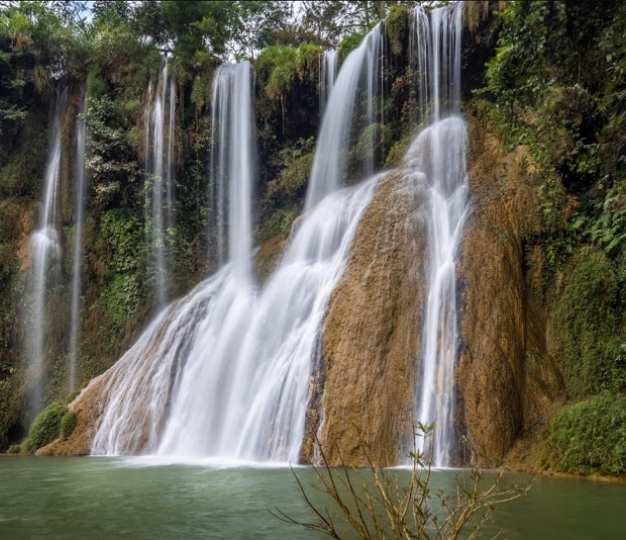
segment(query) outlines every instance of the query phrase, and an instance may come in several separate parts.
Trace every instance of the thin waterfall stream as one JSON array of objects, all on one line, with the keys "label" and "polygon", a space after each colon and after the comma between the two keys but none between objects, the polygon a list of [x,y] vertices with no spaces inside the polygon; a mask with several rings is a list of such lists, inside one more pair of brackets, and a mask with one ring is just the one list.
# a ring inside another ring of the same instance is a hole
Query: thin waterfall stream
[{"label": "thin waterfall stream", "polygon": [[83,234],[86,199],[86,178],[85,161],[87,142],[87,128],[86,124],[87,102],[87,93],[84,89],[76,125],[77,138],[76,143],[76,169],[74,242],[71,291],[70,337],[69,356],[69,387],[70,393],[75,391],[77,386],[77,360],[79,335],[82,281]]},{"label": "thin waterfall stream", "polygon": [[29,396],[29,413],[34,416],[44,406],[44,391],[45,381],[47,297],[49,282],[50,263],[56,257],[60,257],[61,253],[57,220],[57,212],[61,157],[61,120],[67,98],[67,88],[57,92],[52,121],[49,152],[45,175],[43,196],[39,219],[39,226],[32,234],[30,240],[30,248],[32,256],[31,282],[30,287],[33,305],[31,318],[29,322],[28,356],[31,385]]},{"label": "thin waterfall stream", "polygon": [[153,86],[151,80],[148,86],[144,108],[144,138],[146,193],[146,238],[154,299],[157,309],[161,309],[167,304],[169,275],[168,262],[171,250],[169,232],[174,223],[174,211],[175,127],[175,114],[176,92],[175,74],[176,64],[167,54],[162,59],[160,75]]}]

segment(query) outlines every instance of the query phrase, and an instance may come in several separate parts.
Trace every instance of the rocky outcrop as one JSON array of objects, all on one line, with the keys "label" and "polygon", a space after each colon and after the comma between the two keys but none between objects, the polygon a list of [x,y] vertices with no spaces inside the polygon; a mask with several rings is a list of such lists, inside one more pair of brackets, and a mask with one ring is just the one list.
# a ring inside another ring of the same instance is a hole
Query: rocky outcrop
[{"label": "rocky outcrop", "polygon": [[[419,343],[426,268],[427,234],[421,207],[425,200],[422,187],[403,177],[402,172],[392,172],[381,183],[358,228],[344,275],[331,296],[323,336],[323,368],[322,429],[319,437],[322,450],[330,464],[363,465],[393,465],[399,462],[403,448],[410,448],[414,389],[416,380],[416,359]],[[316,430],[320,412],[314,422],[310,422],[310,431]]]},{"label": "rocky outcrop", "polygon": [[93,441],[100,418],[104,411],[104,407],[107,401],[106,397],[112,372],[109,370],[104,374],[92,380],[81,392],[74,401],[68,405],[68,409],[76,415],[76,426],[70,435],[66,438],[59,438],[48,445],[39,449],[35,454],[41,456],[80,456],[89,455]]},{"label": "rocky outcrop", "polygon": [[507,154],[495,137],[491,136],[474,121],[471,125],[470,185],[473,210],[464,235],[457,277],[461,286],[460,313],[462,341],[462,350],[456,375],[462,403],[461,408],[471,448],[472,462],[491,465],[499,462],[518,436],[541,420],[542,411],[549,409],[562,387],[558,371],[548,349],[546,339],[548,323],[539,302],[532,293],[531,274],[525,271],[525,263],[531,254],[525,253],[524,238],[538,232],[540,227],[540,210],[536,204],[539,172],[523,146]]}]

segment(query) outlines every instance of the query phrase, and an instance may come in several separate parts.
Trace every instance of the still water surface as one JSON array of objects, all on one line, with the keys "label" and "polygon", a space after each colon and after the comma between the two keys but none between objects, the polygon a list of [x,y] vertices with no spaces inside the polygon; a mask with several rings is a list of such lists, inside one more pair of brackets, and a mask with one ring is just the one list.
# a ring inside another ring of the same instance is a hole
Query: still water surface
[{"label": "still water surface", "polygon": [[[289,468],[220,467],[213,464],[171,465],[135,459],[14,457],[0,459],[0,540],[42,539],[183,539],[206,538],[243,539],[315,539],[316,535],[281,522],[268,512],[276,507],[295,518],[306,519],[310,515],[298,492],[297,485]],[[536,477],[528,497],[501,507],[495,512],[495,523],[486,531],[485,538],[489,538],[502,527],[505,531],[502,537],[514,540],[592,539],[623,540],[626,536],[626,486],[571,479]],[[449,488],[454,485],[454,472],[436,470],[433,474],[433,487]],[[307,487],[316,479],[312,469],[300,468],[295,471]]]}]

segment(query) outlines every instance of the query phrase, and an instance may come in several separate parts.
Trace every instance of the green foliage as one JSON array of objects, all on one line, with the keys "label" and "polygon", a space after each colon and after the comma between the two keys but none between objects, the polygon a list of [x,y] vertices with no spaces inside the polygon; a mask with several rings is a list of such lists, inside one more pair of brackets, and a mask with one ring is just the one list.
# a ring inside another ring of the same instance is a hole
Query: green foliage
[{"label": "green foliage", "polygon": [[573,395],[579,396],[591,394],[603,390],[618,392],[626,390],[626,369],[622,341],[626,341],[621,328],[622,303],[620,299],[620,285],[614,265],[602,251],[595,251],[585,248],[576,254],[570,264],[564,270],[562,291],[557,300],[555,311],[556,324],[561,345],[560,351],[565,375],[568,388]]},{"label": "green foliage", "polygon": [[395,142],[395,143],[390,149],[386,158],[385,167],[393,167],[398,166],[409,148],[413,137],[407,134],[401,138]]},{"label": "green foliage", "polygon": [[620,475],[626,473],[626,398],[605,392],[587,400],[565,407],[551,424],[547,432],[547,447],[556,469],[564,472],[580,474]]},{"label": "green foliage", "polygon": [[[564,220],[574,218],[568,233],[574,242],[598,244],[617,260],[626,249],[626,238],[622,226],[621,183],[626,174],[624,155],[626,140],[623,129],[616,129],[626,118],[626,47],[620,38],[626,28],[626,7],[623,3],[594,1],[588,2],[507,2],[499,13],[501,28],[497,51],[488,63],[487,86],[483,93],[491,96],[496,104],[489,113],[510,143],[528,145],[534,157],[542,167],[548,182],[544,187],[542,201],[548,234],[554,234],[557,228],[564,232]],[[565,195],[575,197],[576,213],[568,212]]]},{"label": "green foliage", "polygon": [[317,75],[319,55],[323,52],[320,47],[304,43],[297,48],[286,46],[272,46],[265,49],[256,62],[260,83],[268,97],[273,100],[282,100],[287,93],[291,90],[296,80],[311,79]]},{"label": "green foliage", "polygon": [[341,41],[339,47],[339,56],[340,62],[343,62],[349,54],[359,46],[365,36],[365,32],[355,32],[345,36]]},{"label": "green foliage", "polygon": [[283,167],[277,179],[268,182],[266,194],[268,198],[281,202],[294,202],[295,200],[303,198],[306,187],[313,163],[315,142],[313,138],[305,140],[300,139],[294,147],[282,150],[279,154]]},{"label": "green foliage", "polygon": [[59,428],[61,438],[67,438],[72,433],[75,428],[76,424],[76,416],[74,412],[68,410],[63,416],[60,421]]},{"label": "green foliage", "polygon": [[256,240],[262,243],[278,235],[289,236],[293,223],[301,213],[301,208],[298,206],[288,206],[277,209],[270,214],[264,222],[263,226],[256,236]]},{"label": "green foliage", "polygon": [[22,444],[25,451],[29,453],[33,453],[38,449],[50,443],[59,436],[61,422],[64,416],[68,411],[67,406],[59,402],[53,402],[44,409],[35,419],[32,424],[27,437]]},{"label": "green foliage", "polygon": [[396,5],[391,8],[387,17],[385,20],[385,26],[390,44],[392,53],[396,55],[402,54],[404,47],[404,43],[408,28],[408,9],[406,5]]},{"label": "green foliage", "polygon": [[102,217],[100,228],[102,241],[107,245],[111,255],[109,266],[111,278],[102,294],[102,299],[118,331],[122,330],[128,319],[134,312],[145,296],[145,287],[143,279],[144,267],[145,240],[141,223],[138,218],[125,209],[118,208],[106,212]]},{"label": "green foliage", "polygon": [[13,444],[8,447],[6,454],[19,454],[22,452],[22,448],[20,444]]}]

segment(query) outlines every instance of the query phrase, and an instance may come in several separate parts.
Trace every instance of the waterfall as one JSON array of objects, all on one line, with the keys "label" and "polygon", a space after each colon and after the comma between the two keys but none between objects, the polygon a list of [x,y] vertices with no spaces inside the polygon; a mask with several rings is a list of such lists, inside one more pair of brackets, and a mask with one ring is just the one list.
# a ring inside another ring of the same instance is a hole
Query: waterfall
[{"label": "waterfall", "polygon": [[[242,280],[249,281],[252,273],[251,264],[251,210],[254,158],[252,135],[253,122],[252,107],[251,68],[249,62],[238,64],[225,64],[218,68],[213,81],[212,114],[212,144],[210,178],[210,195],[214,218],[217,222],[218,236],[218,252],[220,263],[230,260],[237,269]],[[228,253],[226,247],[226,240],[228,240]]]},{"label": "waterfall", "polygon": [[47,307],[46,303],[49,281],[50,264],[54,257],[60,257],[60,245],[57,227],[57,210],[61,155],[61,118],[67,97],[67,88],[61,92],[57,92],[50,134],[50,149],[45,173],[43,201],[39,218],[39,227],[31,234],[30,245],[32,264],[30,288],[33,305],[32,313],[28,326],[28,353],[31,388],[29,395],[29,412],[34,415],[41,410],[44,400],[46,341],[46,319]]},{"label": "waterfall", "polygon": [[429,122],[429,126],[417,137],[408,153],[413,169],[422,173],[428,186],[430,217],[428,221],[429,241],[429,273],[428,294],[422,334],[422,346],[415,407],[415,420],[423,424],[436,424],[433,446],[433,465],[446,466],[453,462],[456,439],[454,370],[459,346],[456,288],[456,263],[464,225],[468,211],[467,149],[468,139],[466,123],[459,115],[462,14],[463,4],[459,3],[432,10],[429,17],[421,6],[415,9],[411,27],[411,40],[416,46],[419,81],[420,110],[423,122]]},{"label": "waterfall", "polygon": [[[374,170],[378,125],[381,121],[383,35],[379,24],[366,36],[360,46],[347,57],[328,97],[311,173],[304,216],[272,276],[261,289],[255,282],[252,270],[251,211],[255,158],[253,139],[251,72],[249,64],[225,65],[216,70],[213,85],[209,192],[211,225],[215,230],[220,269],[186,296],[164,309],[131,349],[105,374],[104,409],[92,446],[93,454],[128,454],[143,453],[192,458],[239,459],[261,461],[299,461],[311,391],[311,383],[330,295],[344,271],[354,234],[381,175],[374,175],[357,186],[339,189],[361,171]],[[416,48],[413,60],[418,66],[421,121],[429,125],[415,139],[405,159],[405,173],[426,188],[429,243],[429,278],[424,321],[423,333],[414,417],[424,423],[438,422],[433,452],[435,465],[450,464],[454,440],[454,367],[458,346],[455,261],[467,211],[467,128],[459,114],[461,2],[428,13],[417,7],[411,26],[411,42]],[[158,151],[163,128],[166,70],[154,88],[154,101],[147,140]],[[150,166],[156,178],[163,167],[152,156]],[[351,150],[364,151],[358,165]]]},{"label": "waterfall", "polygon": [[171,234],[171,230],[174,225],[174,216],[173,209],[174,199],[176,159],[175,158],[175,143],[176,91],[176,59],[174,58],[172,62],[172,72],[170,76],[169,93],[168,133],[167,140],[168,145],[167,160],[166,187],[166,214],[165,225],[167,235]]},{"label": "waterfall", "polygon": [[338,50],[329,50],[320,55],[320,65],[319,88],[320,100],[319,104],[320,114],[323,115],[326,107],[326,104],[331,94],[337,76],[338,60]]},{"label": "waterfall", "polygon": [[83,96],[76,123],[76,165],[75,218],[73,259],[71,293],[70,340],[69,352],[70,356],[69,369],[69,388],[70,392],[76,391],[77,375],[76,371],[77,357],[77,351],[80,323],[79,318],[81,305],[80,298],[82,290],[82,270],[83,236],[84,217],[86,198],[86,180],[85,159],[87,140],[86,114],[87,110],[87,93],[83,90]]},{"label": "waterfall", "polygon": [[[375,101],[381,94],[379,85],[381,64],[380,60],[383,52],[383,36],[380,23],[363,39],[359,47],[350,53],[344,62],[329,97],[318,139],[306,200],[305,211],[309,212],[327,195],[336,191],[346,179],[348,171],[347,153],[355,142],[351,135],[356,131],[361,137],[366,136],[366,155],[362,169],[362,176],[369,176],[373,173],[374,141],[374,132],[371,127],[376,117]],[[365,125],[362,125],[357,109],[359,98],[359,91],[365,92]]]},{"label": "waterfall", "polygon": [[[208,457],[298,462],[306,423],[310,378],[330,294],[342,274],[357,225],[374,192],[379,175],[358,186],[332,192],[306,214],[276,270],[260,292],[253,285],[251,278],[250,208],[252,151],[250,69],[247,63],[219,68],[214,79],[213,105],[211,198],[218,213],[220,230],[228,232],[228,254],[222,252],[227,261],[216,274],[196,287],[189,295],[162,312],[128,353],[109,371],[105,410],[92,445],[93,454],[155,453],[163,456]],[[321,148],[328,148],[323,138]]]},{"label": "waterfall", "polygon": [[[148,248],[149,266],[154,282],[154,293],[158,308],[164,307],[167,301],[169,240],[168,239],[168,228],[173,225],[174,139],[175,111],[175,88],[174,74],[169,75],[169,60],[166,54],[162,62],[161,73],[154,88],[150,81],[147,93],[147,99],[144,109],[144,138],[146,157],[145,163],[146,183],[146,237]],[[165,127],[166,116],[168,116],[167,139]],[[169,105],[166,110],[167,94],[169,88]]]}]

